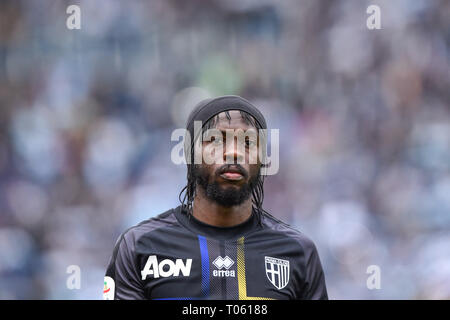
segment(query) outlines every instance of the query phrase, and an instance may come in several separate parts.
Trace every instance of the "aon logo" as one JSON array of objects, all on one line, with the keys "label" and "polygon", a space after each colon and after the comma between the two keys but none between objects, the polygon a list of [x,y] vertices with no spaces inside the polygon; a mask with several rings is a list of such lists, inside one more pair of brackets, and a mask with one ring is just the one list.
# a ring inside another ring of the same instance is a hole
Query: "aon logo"
[{"label": "aon logo", "polygon": [[149,256],[144,268],[141,272],[142,280],[146,279],[148,275],[153,275],[154,278],[174,276],[176,277],[180,276],[180,271],[183,276],[189,276],[191,268],[192,263],[192,259],[186,259],[186,263],[182,259],[178,259],[174,262],[169,259],[165,259],[158,263],[157,256],[153,255]]}]

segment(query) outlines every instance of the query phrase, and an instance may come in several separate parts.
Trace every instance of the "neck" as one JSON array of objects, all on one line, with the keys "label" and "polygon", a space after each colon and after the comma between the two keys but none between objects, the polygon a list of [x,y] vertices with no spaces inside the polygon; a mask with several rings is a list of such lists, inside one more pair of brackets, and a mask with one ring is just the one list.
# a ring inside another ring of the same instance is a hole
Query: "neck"
[{"label": "neck", "polygon": [[207,224],[220,227],[228,227],[237,225],[244,222],[249,219],[252,213],[252,205],[251,198],[239,205],[230,207],[224,207],[205,196],[205,191],[197,186],[196,195],[193,204],[193,216],[198,220]]}]

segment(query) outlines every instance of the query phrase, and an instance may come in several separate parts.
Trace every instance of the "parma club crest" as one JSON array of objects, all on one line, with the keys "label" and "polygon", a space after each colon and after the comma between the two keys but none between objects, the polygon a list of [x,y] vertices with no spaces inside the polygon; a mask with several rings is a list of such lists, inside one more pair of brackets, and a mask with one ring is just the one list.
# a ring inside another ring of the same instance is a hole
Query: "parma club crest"
[{"label": "parma club crest", "polygon": [[290,270],[289,265],[289,261],[271,257],[265,256],[265,269],[267,277],[272,284],[278,289],[280,290],[288,284],[289,280],[289,272]]}]

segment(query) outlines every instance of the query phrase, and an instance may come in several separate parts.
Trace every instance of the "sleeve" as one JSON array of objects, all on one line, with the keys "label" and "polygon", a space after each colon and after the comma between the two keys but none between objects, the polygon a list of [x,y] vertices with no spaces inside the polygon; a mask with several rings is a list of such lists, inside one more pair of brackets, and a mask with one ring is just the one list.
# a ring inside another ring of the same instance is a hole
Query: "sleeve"
[{"label": "sleeve", "polygon": [[106,271],[104,282],[103,297],[104,300],[141,300],[146,299],[143,286],[140,278],[138,269],[135,262],[134,251],[134,246],[130,240],[129,233],[126,232],[119,237],[114,248],[113,253]]},{"label": "sleeve", "polygon": [[305,282],[306,286],[302,299],[313,300],[328,300],[328,296],[326,287],[325,278],[320,259],[318,253],[317,249],[313,242],[311,241],[308,246],[307,250],[306,269],[306,278]]}]

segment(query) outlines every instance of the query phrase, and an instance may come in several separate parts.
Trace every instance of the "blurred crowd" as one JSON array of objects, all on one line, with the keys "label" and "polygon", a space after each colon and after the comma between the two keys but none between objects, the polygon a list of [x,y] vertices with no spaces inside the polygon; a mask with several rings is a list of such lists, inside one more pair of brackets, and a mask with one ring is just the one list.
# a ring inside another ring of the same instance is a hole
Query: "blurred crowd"
[{"label": "blurred crowd", "polygon": [[[270,127],[280,129],[280,172],[265,179],[265,209],[305,233],[316,243],[324,269],[330,299],[450,299],[450,2],[446,0],[389,1],[245,0],[180,1],[170,0],[129,1],[107,0],[0,1],[0,299],[101,299],[104,273],[118,235],[129,227],[180,204],[177,196],[186,183],[186,168],[170,162],[172,130],[184,127],[188,113],[199,100],[225,94],[238,94],[260,107]],[[368,30],[366,8],[373,3],[381,9],[381,30]],[[81,8],[81,29],[68,30],[66,8],[73,3]],[[82,287],[70,290],[67,285],[69,265],[80,266]],[[380,267],[380,289],[368,289],[369,266]]]}]

